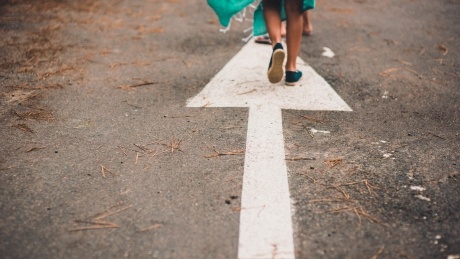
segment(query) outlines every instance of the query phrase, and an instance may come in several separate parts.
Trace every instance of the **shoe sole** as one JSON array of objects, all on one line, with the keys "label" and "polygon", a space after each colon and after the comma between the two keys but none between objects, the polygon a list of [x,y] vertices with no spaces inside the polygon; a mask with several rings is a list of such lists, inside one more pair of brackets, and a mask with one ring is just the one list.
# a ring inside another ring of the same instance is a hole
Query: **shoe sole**
[{"label": "shoe sole", "polygon": [[285,81],[285,85],[290,86],[296,86],[298,82],[299,83],[301,81],[302,77],[300,77],[297,81],[293,82]]},{"label": "shoe sole", "polygon": [[285,51],[281,49],[278,49],[273,52],[272,57],[272,64],[268,71],[267,76],[268,74],[268,80],[272,83],[277,83],[281,81],[284,75],[284,71],[283,68],[285,56]]},{"label": "shoe sole", "polygon": [[285,85],[290,86],[294,86],[299,82],[297,81],[295,82],[285,82]]}]

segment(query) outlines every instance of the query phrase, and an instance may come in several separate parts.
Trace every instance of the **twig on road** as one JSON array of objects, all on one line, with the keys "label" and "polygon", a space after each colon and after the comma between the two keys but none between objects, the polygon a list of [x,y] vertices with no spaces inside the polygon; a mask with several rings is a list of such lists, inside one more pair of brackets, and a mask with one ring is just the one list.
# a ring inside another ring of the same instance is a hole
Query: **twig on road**
[{"label": "twig on road", "polygon": [[154,225],[144,228],[138,231],[141,232],[146,232],[152,230],[158,229],[162,227],[164,225],[160,224],[154,224]]},{"label": "twig on road", "polygon": [[443,53],[444,56],[448,54],[449,51],[447,47],[441,44],[437,46],[437,49],[444,52]]},{"label": "twig on road", "polygon": [[343,161],[343,159],[341,158],[337,158],[333,159],[330,159],[325,161],[325,162],[329,167],[330,168],[336,167],[336,166],[341,164]]},{"label": "twig on road", "polygon": [[350,195],[349,195],[344,191],[337,187],[334,187],[334,189],[340,192],[345,198],[345,199],[350,200],[351,196],[350,198]]},{"label": "twig on road", "polygon": [[357,207],[353,207],[345,206],[347,207],[343,207],[337,208],[323,212],[324,213],[334,213],[349,212],[353,212],[357,217],[359,222],[359,226],[361,225],[362,221],[361,216],[362,216],[368,220],[369,222],[378,224],[384,227],[386,227],[386,225],[384,224],[379,220],[375,218],[370,215],[364,210],[362,206]]},{"label": "twig on road", "polygon": [[307,131],[311,138],[314,138],[312,131],[311,133],[311,128],[307,127],[303,125],[301,126]]},{"label": "twig on road", "polygon": [[313,117],[303,115],[299,115],[302,117],[310,121],[316,122],[318,123],[322,123],[326,122],[326,121],[318,119]]},{"label": "twig on road", "polygon": [[429,132],[427,133],[438,138],[442,139],[443,140],[447,140],[447,139],[435,134],[431,132]]},{"label": "twig on road", "polygon": [[355,201],[345,198],[331,198],[327,199],[321,199],[309,200],[308,203],[326,203],[343,202],[347,202],[354,203]]},{"label": "twig on road", "polygon": [[383,252],[384,248],[384,245],[382,245],[371,258],[372,259],[377,259],[379,255],[380,256]]},{"label": "twig on road", "polygon": [[160,83],[161,82],[146,82],[137,84],[130,85],[126,85],[118,86],[117,88],[124,90],[131,90],[137,87],[145,86],[150,85],[152,85]]},{"label": "twig on road", "polygon": [[45,147],[33,147],[31,148],[26,151],[27,153],[38,150],[47,148]]},{"label": "twig on road", "polygon": [[[87,220],[75,220],[76,224],[77,223],[91,224],[88,226],[78,227],[70,229],[67,230],[70,231],[79,231],[88,230],[101,229],[114,228],[118,228],[118,225],[112,222],[109,222],[105,220],[108,217],[115,214],[126,210],[132,207],[132,205],[131,205],[117,209],[114,208],[116,208],[122,205],[121,203],[94,215]],[[115,210],[112,211],[112,209],[115,209]]]},{"label": "twig on road", "polygon": [[215,153],[208,155],[203,156],[206,158],[213,158],[226,155],[240,155],[244,154],[244,150],[237,150],[225,152],[218,152],[214,147],[214,151]]},{"label": "twig on road", "polygon": [[34,133],[34,132],[28,125],[23,123],[20,123],[16,125],[11,126],[17,128],[25,132]]},{"label": "twig on road", "polygon": [[371,185],[368,181],[369,180],[362,180],[360,181],[359,181],[347,183],[331,186],[328,188],[332,188],[337,189],[338,187],[347,186],[355,185],[363,183],[366,187],[370,195],[372,195],[372,193],[375,193],[372,189],[377,187]]},{"label": "twig on road", "polygon": [[119,146],[117,147],[126,155],[124,156],[128,156],[124,150],[123,151],[123,147]]},{"label": "twig on road", "polygon": [[285,160],[290,161],[294,161],[309,160],[316,160],[316,158],[312,157],[293,157],[291,158],[286,158]]},{"label": "twig on road", "polygon": [[312,180],[313,184],[316,184],[317,179],[314,178],[305,173],[300,173],[298,174],[303,175]]},{"label": "twig on road", "polygon": [[101,171],[104,178],[106,177],[106,172],[107,172],[113,175],[117,175],[110,170],[105,167],[106,166],[101,165]]},{"label": "twig on road", "polygon": [[178,139],[174,136],[173,136],[169,143],[164,143],[160,142],[161,140],[154,143],[165,146],[169,148],[170,148],[170,152],[172,153],[176,150],[183,152],[182,148],[181,150],[181,146],[183,139],[183,137],[179,139]]}]

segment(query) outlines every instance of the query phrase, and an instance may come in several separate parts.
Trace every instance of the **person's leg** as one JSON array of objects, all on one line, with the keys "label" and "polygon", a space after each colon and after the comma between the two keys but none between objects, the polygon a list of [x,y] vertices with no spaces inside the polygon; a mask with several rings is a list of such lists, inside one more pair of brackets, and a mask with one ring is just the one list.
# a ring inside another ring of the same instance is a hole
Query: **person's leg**
[{"label": "person's leg", "polygon": [[286,36],[286,22],[282,22],[281,29],[281,36],[284,37]]},{"label": "person's leg", "polygon": [[267,28],[268,33],[273,47],[274,47],[276,43],[280,43],[281,41],[281,1],[279,0],[263,0],[263,5],[264,17]]},{"label": "person's leg", "polygon": [[285,0],[285,6],[287,22],[287,33],[286,38],[287,50],[287,54],[286,71],[297,71],[296,66],[296,60],[300,50],[301,41],[302,37],[303,24],[302,13],[302,0]]},{"label": "person's leg", "polygon": [[281,43],[281,0],[263,0],[264,17],[267,28],[268,33],[273,47],[273,51],[271,56],[268,70],[267,74],[269,82],[274,83],[281,81],[284,75],[283,63],[285,59],[286,53]]},{"label": "person's leg", "polygon": [[[310,36],[311,35],[313,30],[311,21],[310,17],[310,13],[309,11],[305,11],[302,16],[303,20],[303,35],[308,36]],[[286,22],[282,22],[281,31],[281,36],[284,37],[286,36]]]},{"label": "person's leg", "polygon": [[304,12],[302,16],[303,16],[303,34],[308,36],[311,35],[312,31],[313,31],[312,24],[310,18],[310,13],[311,12],[307,11],[305,12]]}]

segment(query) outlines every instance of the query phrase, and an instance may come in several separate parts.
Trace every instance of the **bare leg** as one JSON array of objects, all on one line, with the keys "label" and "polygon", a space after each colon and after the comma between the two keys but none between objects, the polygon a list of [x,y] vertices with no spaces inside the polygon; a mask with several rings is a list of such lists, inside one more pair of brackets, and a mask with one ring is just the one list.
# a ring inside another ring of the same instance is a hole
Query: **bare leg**
[{"label": "bare leg", "polygon": [[[311,21],[310,17],[310,13],[309,11],[305,11],[302,16],[303,20],[303,35],[308,36],[310,36],[311,35],[313,30]],[[284,37],[286,36],[286,23],[284,22],[282,22],[281,31],[281,36]]]},{"label": "bare leg", "polygon": [[312,25],[310,18],[310,13],[311,12],[307,11],[305,12],[304,12],[302,16],[303,16],[303,34],[308,36],[309,35],[311,34],[313,30]]},{"label": "bare leg", "polygon": [[263,0],[264,17],[267,28],[268,33],[273,47],[273,51],[270,59],[269,68],[267,74],[269,82],[274,83],[281,81],[284,75],[283,63],[285,59],[286,53],[281,43],[281,0]]},{"label": "bare leg", "polygon": [[302,2],[298,0],[289,0],[285,2],[285,7],[287,19],[287,33],[286,38],[287,50],[287,54],[286,71],[296,71],[296,60],[300,50],[301,41],[302,37],[303,23],[301,5],[302,7]]},{"label": "bare leg", "polygon": [[264,17],[267,28],[268,33],[273,47],[274,47],[276,43],[280,43],[281,41],[281,16],[280,12],[281,6],[281,1],[279,0],[264,0],[263,3],[264,13]]},{"label": "bare leg", "polygon": [[281,29],[281,36],[284,37],[286,36],[286,22],[282,22]]},{"label": "bare leg", "polygon": [[[310,17],[310,13],[309,11],[305,11],[302,16],[303,20],[303,35],[308,36],[310,36],[312,33],[313,29]],[[281,35],[282,37],[286,36],[286,23],[284,22],[282,22],[281,31]]]}]

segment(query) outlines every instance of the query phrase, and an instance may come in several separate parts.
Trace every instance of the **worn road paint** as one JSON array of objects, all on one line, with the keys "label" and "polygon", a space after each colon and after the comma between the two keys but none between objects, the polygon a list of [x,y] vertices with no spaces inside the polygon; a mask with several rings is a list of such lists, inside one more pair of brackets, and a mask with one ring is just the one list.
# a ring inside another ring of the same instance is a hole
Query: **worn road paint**
[{"label": "worn road paint", "polygon": [[295,258],[290,197],[285,160],[284,143],[282,128],[282,114],[281,109],[351,111],[350,107],[341,99],[325,80],[299,58],[297,68],[303,72],[303,77],[297,86],[285,86],[283,81],[277,84],[270,84],[267,79],[266,73],[271,51],[271,47],[257,44],[250,40],[205,87],[198,95],[188,100],[187,107],[250,107],[249,113],[243,184],[240,219],[238,258]]},{"label": "worn road paint", "polygon": [[241,203],[239,253],[239,258],[294,258],[294,251],[289,190],[285,157],[281,110],[275,106],[256,106],[249,109],[249,116],[244,169],[242,199]]},{"label": "worn road paint", "polygon": [[322,130],[317,130],[313,128],[310,128],[310,132],[314,134],[317,133],[331,134],[330,133],[330,131]]},{"label": "worn road paint", "polygon": [[329,57],[327,58],[332,58],[336,55],[335,54],[331,49],[327,47],[323,47],[323,51],[324,50],[322,54],[322,56]]}]

